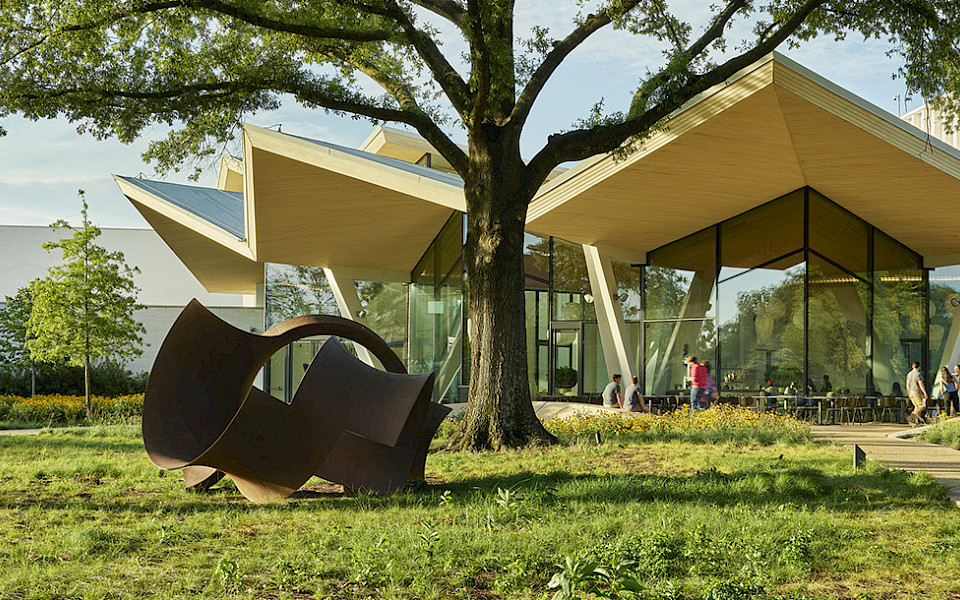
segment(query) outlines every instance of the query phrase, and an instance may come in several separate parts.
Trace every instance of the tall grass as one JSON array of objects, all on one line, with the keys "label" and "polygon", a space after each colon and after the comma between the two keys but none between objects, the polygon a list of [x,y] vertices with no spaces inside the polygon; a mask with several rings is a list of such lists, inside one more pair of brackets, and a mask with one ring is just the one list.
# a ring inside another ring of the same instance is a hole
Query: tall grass
[{"label": "tall grass", "polygon": [[960,419],[944,420],[937,423],[932,427],[921,432],[916,438],[931,443],[960,448]]}]

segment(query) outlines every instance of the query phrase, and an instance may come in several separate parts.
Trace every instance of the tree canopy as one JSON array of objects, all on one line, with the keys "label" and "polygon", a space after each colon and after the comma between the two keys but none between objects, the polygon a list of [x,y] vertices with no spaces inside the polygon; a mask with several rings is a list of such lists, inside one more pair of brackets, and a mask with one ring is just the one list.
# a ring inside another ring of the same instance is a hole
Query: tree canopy
[{"label": "tree canopy", "polygon": [[[15,113],[31,119],[67,117],[95,136],[131,141],[156,123],[174,127],[167,138],[152,143],[145,156],[163,170],[182,165],[188,158],[209,155],[233,138],[238,123],[253,112],[275,109],[284,102],[414,127],[463,177],[468,217],[464,264],[468,275],[472,362],[470,406],[459,443],[473,448],[553,441],[533,417],[527,384],[523,324],[522,232],[527,206],[550,171],[559,164],[623,149],[654,130],[687,100],[723,81],[783,44],[796,44],[822,34],[840,38],[852,34],[885,40],[904,61],[900,74],[911,91],[932,99],[957,87],[960,4],[953,0],[727,0],[678,13],[664,0],[572,0],[580,11],[565,32],[534,26],[529,32],[515,32],[516,4],[511,0],[267,0],[61,0],[43,3],[26,0],[5,0],[0,17],[0,117]],[[601,104],[571,127],[558,123],[556,132],[529,160],[520,157],[520,136],[536,104],[561,64],[590,38],[613,28],[654,41],[647,71],[622,74],[638,82],[622,111],[604,113]],[[454,143],[453,131],[465,133],[467,150]],[[687,22],[683,14],[705,15],[699,22]]]}]

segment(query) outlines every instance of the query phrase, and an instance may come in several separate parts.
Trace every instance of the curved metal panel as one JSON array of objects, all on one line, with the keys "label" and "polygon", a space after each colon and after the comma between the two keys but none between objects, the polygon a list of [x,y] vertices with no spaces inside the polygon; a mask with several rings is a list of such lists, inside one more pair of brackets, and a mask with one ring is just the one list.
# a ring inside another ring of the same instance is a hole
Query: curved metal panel
[{"label": "curved metal panel", "polygon": [[[183,469],[186,486],[204,489],[227,473],[247,499],[260,502],[289,496],[315,473],[350,489],[366,489],[387,493],[400,489],[411,478],[422,477],[428,443],[449,409],[430,403],[434,375],[409,375],[396,355],[371,329],[349,320],[331,316],[310,316],[291,319],[258,336],[226,324],[193,299],[177,319],[160,348],[146,390],[143,413],[143,438],[149,458],[163,469]],[[370,368],[346,350],[335,336],[328,340],[311,362],[289,406],[252,386],[255,376],[272,354],[295,340],[317,335],[339,336],[360,343],[373,353],[390,372]]]}]

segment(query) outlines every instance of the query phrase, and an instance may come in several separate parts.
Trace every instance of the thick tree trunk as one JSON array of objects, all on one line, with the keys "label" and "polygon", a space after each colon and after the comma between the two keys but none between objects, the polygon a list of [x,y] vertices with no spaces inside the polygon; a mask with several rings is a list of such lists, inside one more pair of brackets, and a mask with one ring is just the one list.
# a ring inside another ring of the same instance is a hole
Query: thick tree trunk
[{"label": "thick tree trunk", "polygon": [[524,298],[523,249],[524,224],[527,205],[535,190],[524,188],[519,154],[505,158],[494,151],[471,153],[471,175],[465,180],[465,194],[467,201],[467,236],[464,258],[466,267],[470,324],[471,364],[469,400],[464,422],[451,443],[454,447],[469,449],[495,449],[556,443],[556,439],[543,428],[533,409],[528,380]]}]

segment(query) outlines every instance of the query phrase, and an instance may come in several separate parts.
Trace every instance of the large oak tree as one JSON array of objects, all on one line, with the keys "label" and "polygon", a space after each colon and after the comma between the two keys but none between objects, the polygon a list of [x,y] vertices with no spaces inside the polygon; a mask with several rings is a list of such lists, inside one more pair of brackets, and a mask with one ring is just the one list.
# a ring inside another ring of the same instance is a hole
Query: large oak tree
[{"label": "large oak tree", "polygon": [[[572,0],[582,11],[565,32],[550,32],[540,26],[524,33],[514,31],[515,5],[511,0],[85,0],[1,0],[0,8],[0,114],[18,114],[31,119],[67,117],[97,136],[133,141],[149,124],[161,123],[175,126],[167,138],[153,143],[145,155],[161,170],[179,166],[186,158],[207,155],[231,138],[243,115],[278,107],[283,99],[310,107],[409,125],[426,138],[463,177],[468,219],[465,261],[468,280],[472,364],[469,410],[458,440],[463,447],[497,447],[554,441],[534,416],[527,384],[522,265],[523,227],[528,204],[550,171],[559,164],[622,149],[651,131],[689,98],[721,82],[779,46],[824,34],[841,37],[851,33],[890,41],[891,52],[902,54],[907,87],[931,97],[949,88],[955,73],[960,4],[953,0],[723,0],[713,5],[705,22],[687,23],[662,0]],[[664,53],[650,59],[650,72],[622,74],[639,82],[623,113],[586,115],[578,125],[549,137],[545,145],[528,160],[520,155],[520,138],[535,103],[560,65],[588,39],[612,28],[655,39]],[[468,150],[462,150],[447,132],[464,131]],[[442,41],[467,49],[444,52]],[[371,81],[383,91],[369,94]]]}]

